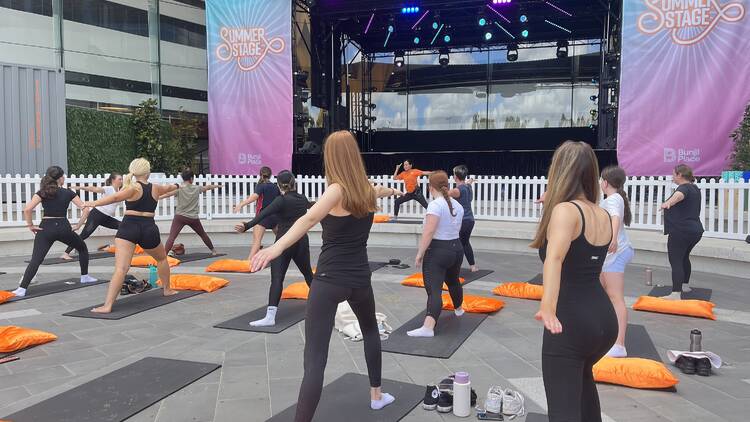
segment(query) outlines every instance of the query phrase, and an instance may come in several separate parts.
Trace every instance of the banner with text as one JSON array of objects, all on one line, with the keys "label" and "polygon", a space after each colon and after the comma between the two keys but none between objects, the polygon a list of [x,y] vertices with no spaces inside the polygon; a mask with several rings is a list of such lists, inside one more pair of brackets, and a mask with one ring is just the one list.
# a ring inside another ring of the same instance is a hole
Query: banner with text
[{"label": "banner with text", "polygon": [[673,167],[681,162],[690,165],[697,175],[718,175],[727,168],[732,146],[730,134],[739,124],[744,110],[750,99],[750,21],[750,0],[624,0],[617,153],[619,162],[629,175],[658,175],[671,174]]},{"label": "banner with text", "polygon": [[290,169],[293,146],[292,64],[291,49],[291,0],[206,0],[208,79],[209,158],[211,174],[257,174],[261,166],[270,166],[275,173],[283,169]]}]

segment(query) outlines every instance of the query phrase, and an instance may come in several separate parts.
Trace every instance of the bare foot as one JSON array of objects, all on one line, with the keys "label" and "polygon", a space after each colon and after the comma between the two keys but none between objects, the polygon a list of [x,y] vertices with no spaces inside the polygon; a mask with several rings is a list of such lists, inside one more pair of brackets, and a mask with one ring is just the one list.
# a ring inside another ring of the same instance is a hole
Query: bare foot
[{"label": "bare foot", "polygon": [[166,296],[170,296],[179,293],[179,291],[167,288],[164,288],[163,291],[163,295]]},{"label": "bare foot", "polygon": [[472,265],[471,267],[470,265],[470,271],[473,272],[478,272],[479,270],[479,269],[476,265]]},{"label": "bare foot", "polygon": [[111,306],[109,307],[105,306],[101,306],[96,308],[91,309],[91,312],[96,313],[110,313],[111,311]]},{"label": "bare foot", "polygon": [[69,261],[73,260],[73,259],[69,254],[65,253],[63,253],[60,257],[61,259]]}]

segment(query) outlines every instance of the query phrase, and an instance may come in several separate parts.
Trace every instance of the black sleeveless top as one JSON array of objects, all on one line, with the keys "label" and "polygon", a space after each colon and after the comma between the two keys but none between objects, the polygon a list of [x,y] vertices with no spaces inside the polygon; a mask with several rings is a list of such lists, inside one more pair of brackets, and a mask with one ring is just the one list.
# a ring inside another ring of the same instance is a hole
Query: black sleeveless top
[{"label": "black sleeveless top", "polygon": [[321,251],[318,261],[315,279],[345,287],[356,288],[368,287],[371,282],[371,273],[368,260],[367,249],[367,243],[373,222],[374,213],[370,213],[363,218],[357,218],[351,215],[345,216],[334,216],[329,214],[321,221],[322,229],[322,244]]},{"label": "black sleeveless top", "polygon": [[71,202],[79,194],[69,189],[60,187],[56,190],[55,194],[47,197],[41,191],[35,192],[42,200],[41,205],[42,203],[43,215],[45,217],[67,217],[67,211]]},{"label": "black sleeveless top", "polygon": [[151,213],[155,212],[157,205],[157,200],[153,198],[152,193],[152,189],[153,185],[151,183],[147,183],[138,182],[142,188],[142,196],[138,200],[134,201],[125,201],[125,206],[127,210],[142,212],[147,212]]}]

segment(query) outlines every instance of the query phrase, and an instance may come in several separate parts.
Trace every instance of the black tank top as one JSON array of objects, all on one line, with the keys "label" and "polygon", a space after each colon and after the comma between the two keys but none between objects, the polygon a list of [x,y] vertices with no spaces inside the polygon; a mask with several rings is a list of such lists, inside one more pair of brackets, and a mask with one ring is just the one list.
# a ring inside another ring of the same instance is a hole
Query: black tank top
[{"label": "black tank top", "polygon": [[126,210],[142,212],[147,212],[151,213],[155,212],[157,205],[157,201],[153,197],[152,193],[152,189],[153,185],[151,183],[147,183],[138,182],[142,188],[142,196],[138,200],[132,201],[125,201]]},{"label": "black tank top", "polygon": [[67,211],[71,202],[78,194],[70,189],[64,188],[58,188],[54,194],[47,197],[41,191],[35,192],[42,200],[41,205],[42,203],[43,215],[45,217],[67,217]]},{"label": "black tank top", "polygon": [[321,221],[322,229],[322,245],[315,275],[315,279],[346,287],[359,288],[370,286],[371,280],[371,273],[368,261],[367,248],[367,243],[373,222],[374,213],[370,213],[362,218],[357,218],[351,215],[347,216],[334,216],[329,214]]}]

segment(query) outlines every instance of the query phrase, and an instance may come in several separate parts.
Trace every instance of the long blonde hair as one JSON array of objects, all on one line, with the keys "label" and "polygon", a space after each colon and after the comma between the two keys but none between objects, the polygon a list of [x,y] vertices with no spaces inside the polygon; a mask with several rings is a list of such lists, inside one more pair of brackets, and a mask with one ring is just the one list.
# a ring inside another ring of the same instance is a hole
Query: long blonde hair
[{"label": "long blonde hair", "polygon": [[[129,172],[124,176],[123,181],[123,189],[129,188],[133,183],[136,177],[148,176],[151,171],[151,167],[149,161],[144,158],[137,158],[132,160],[129,166]],[[135,189],[140,189],[140,185],[135,184]]]},{"label": "long blonde hair", "polygon": [[584,142],[566,141],[554,153],[548,175],[548,185],[544,200],[544,211],[534,239],[530,246],[537,249],[542,247],[546,239],[547,231],[550,221],[552,212],[555,206],[563,202],[568,202],[583,196],[590,202],[597,203],[600,196],[599,177],[599,168],[597,158],[591,147]]},{"label": "long blonde hair", "polygon": [[326,179],[328,185],[336,183],[342,187],[343,191],[342,206],[356,218],[362,218],[377,209],[375,192],[368,179],[356,140],[350,132],[343,130],[329,134],[324,145],[324,167]]}]

